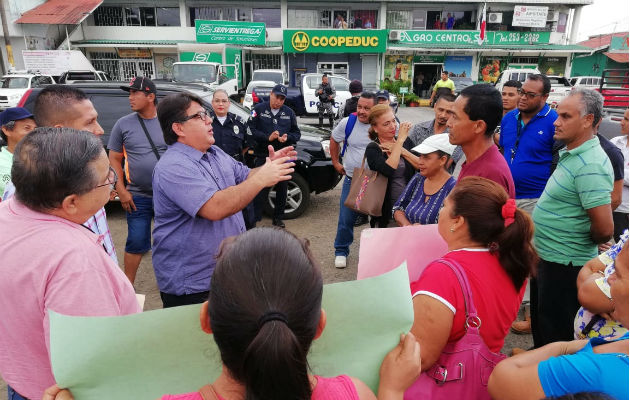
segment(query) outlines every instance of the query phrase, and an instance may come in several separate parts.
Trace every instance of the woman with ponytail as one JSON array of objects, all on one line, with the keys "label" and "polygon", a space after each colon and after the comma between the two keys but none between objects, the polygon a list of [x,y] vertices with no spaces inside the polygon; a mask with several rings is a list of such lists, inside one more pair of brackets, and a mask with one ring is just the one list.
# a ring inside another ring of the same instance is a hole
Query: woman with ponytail
[{"label": "woman with ponytail", "polygon": [[[486,346],[491,352],[498,353],[501,349],[511,324],[516,318],[525,288],[526,279],[536,264],[537,256],[531,242],[533,231],[532,221],[526,213],[516,207],[513,199],[509,199],[504,188],[492,181],[481,177],[465,177],[457,183],[445,201],[438,220],[438,232],[447,243],[449,252],[442,258],[460,266],[468,280],[477,315],[481,321],[479,332]],[[466,332],[466,307],[458,279],[452,269],[437,260],[426,267],[418,280],[411,284],[414,309],[414,323],[411,331],[421,344],[422,370],[426,371],[436,363],[446,345],[460,339]]]},{"label": "woman with ponytail", "polygon": [[[313,258],[307,242],[300,240],[288,231],[268,228],[257,228],[223,242],[213,276],[208,301],[203,305],[200,317],[202,330],[213,335],[221,356],[223,371],[216,381],[194,393],[162,396],[162,400],[323,400],[353,400],[376,399],[370,389],[360,380],[344,375],[326,378],[310,374],[307,357],[312,342],[320,336],[326,324],[326,314],[321,307],[323,287],[322,275]],[[414,336],[408,333],[401,341],[399,345],[387,355],[381,367],[379,399],[402,399],[404,390],[415,380],[420,372],[420,348]]]}]

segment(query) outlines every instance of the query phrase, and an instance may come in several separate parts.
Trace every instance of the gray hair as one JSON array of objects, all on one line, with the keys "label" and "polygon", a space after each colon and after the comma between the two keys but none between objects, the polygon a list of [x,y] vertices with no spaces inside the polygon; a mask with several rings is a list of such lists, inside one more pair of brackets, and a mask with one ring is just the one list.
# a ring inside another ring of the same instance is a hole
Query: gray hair
[{"label": "gray hair", "polygon": [[[9,121],[3,125],[1,127],[9,131],[13,131],[15,127],[15,121],[13,120],[14,121]],[[0,143],[8,143],[8,139],[6,135],[2,129],[0,129]]]},{"label": "gray hair", "polygon": [[602,120],[604,98],[600,93],[592,89],[576,88],[570,92],[569,96],[579,96],[581,106],[581,116],[592,114],[594,117],[592,125],[594,127]]},{"label": "gray hair", "polygon": [[16,191],[15,195],[17,199],[29,208],[38,211],[51,210],[60,206],[65,197],[74,194],[80,195],[89,192],[99,184],[92,164],[104,151],[102,143],[99,138],[88,132],[67,128],[40,127],[34,130],[17,144],[14,154],[14,159],[11,172],[12,180]]},{"label": "gray hair", "polygon": [[221,92],[219,93],[224,93],[229,100],[229,95],[227,91],[225,89],[219,88],[220,89],[215,89],[213,94],[212,97],[214,99],[215,94]]}]

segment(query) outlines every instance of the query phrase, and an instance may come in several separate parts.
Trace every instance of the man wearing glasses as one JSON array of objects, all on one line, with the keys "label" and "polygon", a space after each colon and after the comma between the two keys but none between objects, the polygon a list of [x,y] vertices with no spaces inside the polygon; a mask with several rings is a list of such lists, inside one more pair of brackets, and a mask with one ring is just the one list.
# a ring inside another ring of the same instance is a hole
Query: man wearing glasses
[{"label": "man wearing glasses", "polygon": [[15,197],[0,204],[0,251],[2,258],[0,265],[0,315],[4,327],[0,336],[0,373],[8,385],[9,399],[41,399],[45,389],[56,383],[50,365],[48,310],[75,316],[118,316],[141,312],[132,286],[119,267],[104,250],[104,236],[85,227],[85,223],[109,201],[116,179],[100,139],[91,133],[68,128],[39,127],[30,133],[17,145],[14,155],[12,182],[15,188]]},{"label": "man wearing glasses", "polygon": [[551,87],[550,81],[544,74],[531,74],[518,91],[518,98],[517,109],[505,114],[501,122],[501,134],[499,143],[504,152],[504,156],[511,171],[515,186],[517,206],[531,215],[551,173],[554,150],[554,123],[557,118],[557,113],[546,103]]},{"label": "man wearing glasses", "polygon": [[119,119],[112,129],[108,144],[110,164],[119,176],[123,177],[123,160],[127,185],[122,179],[118,181],[116,188],[122,207],[126,212],[128,231],[124,256],[124,271],[133,285],[143,255],[151,249],[151,222],[153,218],[153,201],[152,176],[154,168],[161,155],[167,150],[157,116],[156,106],[157,102],[156,85],[147,77],[134,77],[128,86],[120,86],[122,90],[129,92],[129,102],[133,112]]},{"label": "man wearing glasses", "polygon": [[261,190],[291,178],[296,154],[291,145],[275,152],[272,146],[268,146],[268,156],[262,166],[251,170],[231,157],[215,145],[212,118],[204,108],[202,100],[193,94],[185,92],[169,96],[161,100],[157,110],[165,141],[169,147],[155,167],[153,181],[155,218],[152,259],[158,285],[164,307],[201,303],[207,300],[211,277],[215,266],[220,243],[227,237],[238,235],[246,230],[241,212]]}]

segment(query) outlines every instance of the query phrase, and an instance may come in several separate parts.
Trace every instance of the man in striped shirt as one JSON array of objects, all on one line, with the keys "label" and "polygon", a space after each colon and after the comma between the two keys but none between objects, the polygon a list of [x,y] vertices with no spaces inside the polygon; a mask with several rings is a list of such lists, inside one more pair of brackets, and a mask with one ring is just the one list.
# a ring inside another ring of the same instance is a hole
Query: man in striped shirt
[{"label": "man in striped shirt", "polygon": [[554,124],[555,128],[554,139],[563,141],[567,147],[560,150],[559,163],[546,185],[533,213],[535,228],[534,243],[540,258],[536,277],[531,279],[531,318],[534,346],[539,347],[551,342],[573,340],[573,319],[579,307],[576,282],[579,270],[586,262],[597,255],[597,245],[608,241],[613,235],[613,224],[611,206],[611,192],[613,188],[613,173],[611,164],[596,136],[596,127],[602,118],[603,99],[600,94],[592,90],[579,89],[574,91],[560,103],[557,110],[558,117]]},{"label": "man in striped shirt", "polygon": [[[41,91],[36,99],[33,112],[36,124],[40,127],[66,127],[89,132],[97,136],[103,135],[104,131],[97,121],[97,112],[84,92],[69,85],[49,85]],[[103,247],[110,257],[118,264],[116,252],[107,221],[105,208],[102,208],[82,224],[93,232],[103,238]],[[15,186],[10,182],[6,185],[2,201],[7,200],[14,195]]]}]

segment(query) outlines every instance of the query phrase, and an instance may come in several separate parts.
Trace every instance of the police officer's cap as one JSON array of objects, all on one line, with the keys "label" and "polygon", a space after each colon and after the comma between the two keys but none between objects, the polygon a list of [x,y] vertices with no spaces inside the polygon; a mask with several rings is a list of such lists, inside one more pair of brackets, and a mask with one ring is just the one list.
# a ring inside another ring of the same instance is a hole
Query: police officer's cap
[{"label": "police officer's cap", "polygon": [[287,90],[286,86],[282,85],[283,84],[278,84],[272,89],[271,93],[285,97],[287,96]]}]

